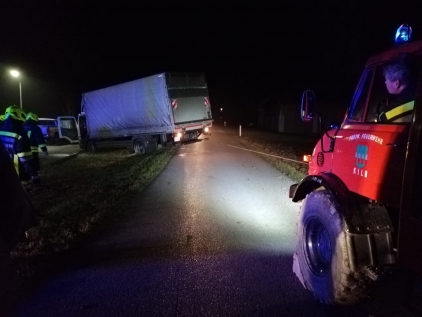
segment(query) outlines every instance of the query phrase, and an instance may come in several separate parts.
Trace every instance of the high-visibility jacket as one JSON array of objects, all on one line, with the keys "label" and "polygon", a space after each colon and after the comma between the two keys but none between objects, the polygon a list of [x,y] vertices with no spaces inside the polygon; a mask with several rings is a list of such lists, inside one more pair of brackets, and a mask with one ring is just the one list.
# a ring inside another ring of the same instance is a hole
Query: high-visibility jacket
[{"label": "high-visibility jacket", "polygon": [[37,174],[35,170],[29,139],[26,134],[21,121],[8,117],[4,122],[4,124],[0,133],[0,139],[2,142],[14,164],[16,170],[22,183],[25,185],[30,183],[31,176],[36,176]]},{"label": "high-visibility jacket", "polygon": [[383,113],[383,119],[385,116],[385,120],[382,121],[384,122],[411,122],[414,105],[414,100],[407,102],[400,105],[390,110]]},{"label": "high-visibility jacket", "polygon": [[407,122],[411,122],[413,111],[415,98],[416,86],[410,86],[403,89],[398,95],[392,95],[382,107],[381,110],[382,110],[379,116],[380,122],[388,122],[392,123]]},{"label": "high-visibility jacket", "polygon": [[38,148],[40,148],[43,152],[47,152],[47,149],[45,139],[42,133],[41,129],[37,124],[37,122],[31,119],[27,119],[29,120],[26,120],[23,126],[25,130],[30,141],[31,151],[33,153],[39,153]]},{"label": "high-visibility jacket", "polygon": [[0,237],[6,244],[9,250],[16,246],[23,232],[27,230],[36,223],[37,218],[29,196],[23,188],[16,173],[8,153],[0,141],[0,199],[1,203],[0,214]]}]

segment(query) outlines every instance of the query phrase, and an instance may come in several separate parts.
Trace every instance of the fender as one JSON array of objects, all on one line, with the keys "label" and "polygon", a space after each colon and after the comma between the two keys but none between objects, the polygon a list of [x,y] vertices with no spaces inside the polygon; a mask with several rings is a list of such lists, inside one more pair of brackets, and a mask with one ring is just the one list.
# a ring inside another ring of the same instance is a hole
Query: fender
[{"label": "fender", "polygon": [[331,192],[331,193],[336,199],[337,203],[340,203],[340,206],[347,206],[343,203],[347,203],[347,197],[350,193],[345,184],[335,174],[329,173],[323,173],[316,175],[309,175],[304,178],[299,184],[295,184],[290,187],[290,192],[289,196],[293,202],[297,202],[302,200],[312,191],[320,187],[323,187]]},{"label": "fender", "polygon": [[345,184],[335,175],[331,173],[322,173],[317,175],[310,175],[305,177],[299,184],[295,184],[291,186],[289,195],[294,202],[301,201],[311,192],[319,188],[323,188],[328,191],[331,195],[338,211],[344,221],[348,250],[351,260],[351,269],[356,272],[366,266],[377,266],[395,263],[395,257],[393,253],[393,244],[391,235],[393,228],[388,212],[384,205],[373,203],[362,197],[354,193],[349,191]]},{"label": "fender", "polygon": [[308,175],[298,184],[292,185],[290,189],[290,196],[293,202],[297,202],[302,200],[311,192],[319,188],[323,188],[329,191],[334,200],[339,211],[346,222],[347,228],[349,232],[358,234],[365,233],[392,232],[392,224],[386,208],[382,205],[370,202],[366,199],[350,191],[342,181],[335,174],[329,173],[322,173],[317,175]]},{"label": "fender", "polygon": [[322,188],[330,192],[337,209],[344,220],[346,225],[346,230],[350,232],[350,226],[354,223],[352,215],[357,213],[357,202],[353,201],[353,196],[343,182],[335,174],[329,173],[323,173],[316,175],[308,175],[298,184],[291,185],[290,194],[293,202],[297,202],[302,200],[311,192],[319,188]]}]

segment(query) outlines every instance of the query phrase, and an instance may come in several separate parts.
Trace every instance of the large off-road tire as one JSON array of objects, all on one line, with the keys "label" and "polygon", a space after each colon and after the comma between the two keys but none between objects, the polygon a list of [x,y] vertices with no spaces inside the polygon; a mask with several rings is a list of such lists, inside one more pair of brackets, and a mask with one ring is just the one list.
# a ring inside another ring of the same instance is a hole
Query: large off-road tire
[{"label": "large off-road tire", "polygon": [[138,139],[134,141],[133,148],[134,152],[139,155],[142,155],[146,153],[146,148],[143,140],[142,139]]},{"label": "large off-road tire", "polygon": [[336,205],[333,197],[325,190],[317,190],[308,194],[303,203],[298,223],[297,234],[297,243],[293,261],[293,270],[304,286],[313,293],[322,302],[328,304],[352,304],[360,301],[365,298],[364,294],[367,290],[367,282],[362,274],[353,274],[350,269],[350,261],[346,245],[346,237],[344,221]]}]

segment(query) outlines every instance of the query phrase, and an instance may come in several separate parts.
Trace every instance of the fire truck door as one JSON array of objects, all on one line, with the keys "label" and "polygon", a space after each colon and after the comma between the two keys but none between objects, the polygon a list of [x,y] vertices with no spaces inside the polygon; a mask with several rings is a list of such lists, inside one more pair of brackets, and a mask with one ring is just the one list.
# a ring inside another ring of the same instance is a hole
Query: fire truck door
[{"label": "fire truck door", "polygon": [[400,216],[398,236],[398,256],[397,260],[400,265],[417,273],[422,274],[422,182],[422,135],[421,131],[422,127],[422,86],[419,84],[416,101],[415,100],[414,120],[410,128],[409,139],[407,147],[407,152],[404,173],[400,209]]}]

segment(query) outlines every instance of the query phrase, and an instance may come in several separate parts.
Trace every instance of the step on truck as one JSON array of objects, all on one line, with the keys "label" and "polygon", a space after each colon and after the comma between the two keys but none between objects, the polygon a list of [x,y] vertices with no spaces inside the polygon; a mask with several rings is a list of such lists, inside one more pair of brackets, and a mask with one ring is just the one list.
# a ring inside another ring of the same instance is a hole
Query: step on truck
[{"label": "step on truck", "polygon": [[[297,228],[297,242],[293,260],[293,271],[305,288],[309,290],[322,302],[329,304],[352,304],[360,301],[383,273],[398,267],[404,268],[407,272],[422,273],[422,170],[422,81],[420,68],[422,64],[422,41],[411,41],[411,26],[403,25],[397,30],[395,47],[369,58],[342,123],[326,129],[321,125],[322,136],[311,154],[303,157],[309,164],[309,174],[299,183],[291,186],[289,196],[293,201],[302,203]],[[302,94],[301,117],[303,121],[323,121],[317,111],[314,91],[307,90]]]},{"label": "step on truck", "polygon": [[128,147],[138,154],[142,154],[153,151],[158,145],[165,146],[170,143],[175,143],[198,139],[201,134],[209,136],[213,120],[205,73],[162,73],[155,75],[82,94],[81,112],[78,118],[80,148],[94,152],[98,147]]}]

